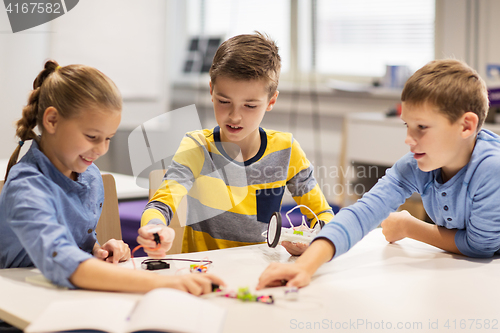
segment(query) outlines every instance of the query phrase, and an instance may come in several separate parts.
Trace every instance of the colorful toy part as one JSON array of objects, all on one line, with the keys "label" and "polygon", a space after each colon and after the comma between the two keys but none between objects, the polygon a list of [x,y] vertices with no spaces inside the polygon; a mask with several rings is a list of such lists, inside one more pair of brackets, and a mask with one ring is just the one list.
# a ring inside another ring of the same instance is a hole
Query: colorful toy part
[{"label": "colorful toy part", "polygon": [[284,293],[285,299],[290,300],[297,300],[298,298],[298,288],[296,287],[286,287]]},{"label": "colorful toy part", "polygon": [[255,301],[267,304],[272,304],[274,303],[274,299],[273,299],[272,295],[264,295],[257,297],[257,300]]},{"label": "colorful toy part", "polygon": [[191,264],[190,267],[190,272],[193,273],[206,273],[208,269],[209,268],[205,265],[197,264]]},{"label": "colorful toy part", "polygon": [[273,304],[274,302],[272,295],[264,295],[258,296],[250,292],[248,287],[241,287],[243,288],[238,288],[238,292],[232,291],[231,291],[221,296],[228,298],[233,298],[238,299],[242,301],[249,302],[257,302],[267,304]]},{"label": "colorful toy part", "polygon": [[251,294],[247,286],[242,288],[239,288],[237,294],[237,299],[239,299],[243,301],[256,301],[258,297],[252,294]]}]

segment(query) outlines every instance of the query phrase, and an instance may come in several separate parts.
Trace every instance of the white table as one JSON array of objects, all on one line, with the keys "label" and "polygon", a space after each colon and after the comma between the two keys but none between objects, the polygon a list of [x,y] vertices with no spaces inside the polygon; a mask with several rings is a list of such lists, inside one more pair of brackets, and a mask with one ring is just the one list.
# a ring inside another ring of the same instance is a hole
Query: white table
[{"label": "white table", "polygon": [[119,201],[126,200],[147,199],[149,194],[149,183],[148,179],[144,178],[137,178],[132,176],[104,171],[101,171],[102,174],[112,174],[115,180],[116,184],[117,196]]},{"label": "white table", "polygon": [[[500,329],[500,314],[498,310],[500,263],[498,259],[472,259],[450,254],[422,243],[408,239],[403,240],[396,244],[387,244],[379,228],[369,234],[348,253],[322,266],[314,276],[310,285],[300,290],[298,301],[289,301],[284,299],[282,287],[262,290],[261,294],[273,294],[276,299],[275,305],[247,303],[238,300],[216,297],[206,299],[228,309],[223,332],[318,332],[322,331],[371,332],[391,331],[418,332],[491,332]],[[12,322],[22,328],[36,318],[50,301],[68,298],[95,297],[99,292],[58,290],[32,285],[24,281],[25,276],[32,274],[28,269],[0,270],[0,318]],[[245,247],[172,256],[197,259],[208,258],[214,262],[209,271],[223,278],[231,289],[246,286],[254,288],[261,273],[271,262],[292,262],[295,258],[289,256],[283,248],[270,249],[265,244]],[[178,268],[189,267],[188,263],[173,263],[170,270],[161,274],[174,274]],[[115,297],[138,298],[133,294],[105,293]],[[485,327],[487,319],[490,329],[469,329],[469,325]],[[491,329],[496,324],[496,330]]]}]

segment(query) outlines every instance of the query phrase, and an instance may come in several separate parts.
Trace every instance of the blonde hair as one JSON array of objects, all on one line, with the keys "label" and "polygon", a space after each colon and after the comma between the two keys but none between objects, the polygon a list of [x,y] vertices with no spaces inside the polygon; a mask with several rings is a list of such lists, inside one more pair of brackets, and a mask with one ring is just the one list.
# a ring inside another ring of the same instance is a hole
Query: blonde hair
[{"label": "blonde hair", "polygon": [[216,79],[220,76],[229,77],[238,80],[257,80],[262,79],[266,80],[269,97],[270,99],[276,91],[278,86],[281,67],[281,59],[278,53],[278,48],[274,41],[267,36],[257,31],[255,34],[248,34],[240,35],[230,38],[220,45],[215,55],[209,72],[212,85],[216,84]]},{"label": "blonde hair", "polygon": [[477,132],[481,128],[488,113],[489,105],[488,93],[485,83],[476,71],[463,62],[458,60],[450,59],[432,61],[417,71],[408,79],[402,92],[401,98],[402,102],[418,105],[429,103],[438,108],[440,112],[446,116],[452,124],[461,117],[465,112],[474,112],[479,118]]},{"label": "blonde hair", "polygon": [[50,60],[45,63],[44,68],[37,76],[33,83],[33,88],[28,99],[28,104],[22,109],[22,118],[17,121],[16,135],[21,140],[10,158],[5,177],[6,181],[11,167],[17,163],[21,147],[24,141],[31,140],[40,141],[34,130],[37,125],[39,130],[43,135],[43,117],[45,110],[49,107],[54,107],[63,118],[71,118],[77,116],[86,109],[100,108],[122,111],[122,100],[120,92],[112,80],[96,69],[85,65],[70,65],[62,67],[54,60]]}]

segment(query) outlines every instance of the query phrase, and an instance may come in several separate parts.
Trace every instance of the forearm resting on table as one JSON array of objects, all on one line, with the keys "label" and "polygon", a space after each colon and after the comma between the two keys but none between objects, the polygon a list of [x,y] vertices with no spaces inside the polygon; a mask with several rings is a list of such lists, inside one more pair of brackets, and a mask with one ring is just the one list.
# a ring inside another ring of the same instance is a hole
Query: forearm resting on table
[{"label": "forearm resting on table", "polygon": [[406,226],[406,233],[407,237],[426,243],[452,253],[461,254],[456,245],[455,240],[456,229],[451,229],[427,223],[414,217],[411,217]]},{"label": "forearm resting on table", "polygon": [[328,240],[324,238],[320,238],[312,243],[310,245],[306,251],[297,259],[296,264],[301,266],[308,272],[312,275],[321,265],[331,260],[335,253],[335,246]]},{"label": "forearm resting on table", "polygon": [[167,287],[167,277],[162,277],[156,274],[151,274],[150,272],[138,271],[124,268],[92,258],[80,263],[80,264],[70,278],[70,282],[77,287],[84,289],[129,292],[147,292],[159,287]]}]

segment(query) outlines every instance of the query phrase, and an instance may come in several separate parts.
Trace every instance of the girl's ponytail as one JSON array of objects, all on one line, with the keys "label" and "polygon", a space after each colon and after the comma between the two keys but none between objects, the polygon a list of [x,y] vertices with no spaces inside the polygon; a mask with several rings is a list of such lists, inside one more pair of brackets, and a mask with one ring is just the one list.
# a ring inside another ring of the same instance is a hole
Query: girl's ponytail
[{"label": "girl's ponytail", "polygon": [[20,138],[19,143],[9,160],[4,180],[5,178],[6,181],[10,170],[17,162],[21,148],[25,141],[30,140],[34,140],[38,142],[38,137],[34,130],[43,116],[43,111],[39,110],[39,101],[41,88],[43,83],[47,77],[58,69],[59,65],[54,61],[47,61],[44,70],[41,71],[35,79],[33,83],[33,89],[28,99],[28,104],[23,109],[22,114],[22,118],[17,121],[16,136]]}]

